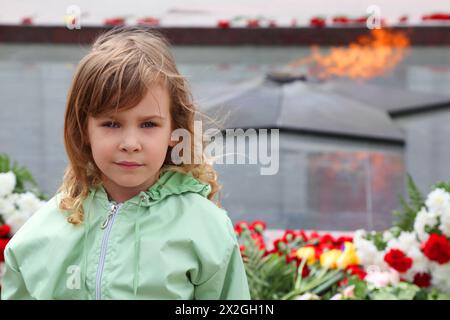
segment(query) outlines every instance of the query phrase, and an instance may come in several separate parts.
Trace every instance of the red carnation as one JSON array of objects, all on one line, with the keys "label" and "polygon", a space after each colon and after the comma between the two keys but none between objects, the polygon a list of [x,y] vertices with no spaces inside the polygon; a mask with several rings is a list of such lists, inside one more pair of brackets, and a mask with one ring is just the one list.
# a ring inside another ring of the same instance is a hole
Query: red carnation
[{"label": "red carnation", "polygon": [[223,19],[222,19],[217,22],[217,27],[221,28],[222,29],[228,29],[230,27],[230,23],[229,20]]},{"label": "red carnation", "polygon": [[117,17],[119,18],[108,18],[104,20],[104,25],[113,26],[117,26],[126,24],[125,23],[125,19],[123,18]]},{"label": "red carnation", "polygon": [[353,237],[349,236],[341,236],[339,237],[335,240],[335,242],[336,246],[340,246],[339,247],[345,243],[346,242],[351,242],[352,244],[353,240]]},{"label": "red carnation", "polygon": [[28,17],[23,17],[21,20],[21,24],[24,25],[32,25],[33,23],[33,19],[34,18],[30,17],[26,16]]},{"label": "red carnation", "polygon": [[405,16],[401,16],[399,19],[399,20],[400,23],[404,23],[408,22],[408,17],[407,15],[403,15]]},{"label": "red carnation", "polygon": [[308,240],[308,238],[304,230],[300,230],[299,232],[298,230],[297,237],[301,237],[304,242],[307,242]]},{"label": "red carnation", "polygon": [[320,238],[320,234],[318,232],[314,231],[312,232],[311,232],[310,236],[310,240],[314,239],[318,239]]},{"label": "red carnation", "polygon": [[263,237],[258,234],[252,234],[251,237],[255,242],[257,247],[261,250],[265,249],[265,243]]},{"label": "red carnation", "polygon": [[257,28],[259,27],[259,23],[258,19],[248,19],[247,22],[247,27],[253,28]]},{"label": "red carnation", "polygon": [[325,19],[324,19],[320,17],[312,17],[314,18],[310,19],[310,24],[311,26],[321,28],[326,26],[326,24]]},{"label": "red carnation", "polygon": [[413,262],[411,258],[407,256],[406,255],[402,250],[396,249],[391,249],[384,257],[384,261],[394,269],[399,272],[401,273],[405,272],[409,269],[411,268]]},{"label": "red carnation", "polygon": [[276,239],[273,243],[274,248],[278,251],[284,251],[286,248],[287,247],[287,243],[285,239]]},{"label": "red carnation", "polygon": [[361,24],[366,23],[366,22],[368,18],[367,16],[363,16],[353,19],[354,24],[355,23],[357,23]]},{"label": "red carnation", "polygon": [[266,223],[263,221],[259,220],[255,220],[249,227],[251,230],[255,230],[256,232],[261,233],[266,229]]},{"label": "red carnation", "polygon": [[234,230],[235,228],[235,232],[239,235],[241,235],[242,231],[246,228],[248,229],[248,225],[247,222],[243,221],[238,221],[235,225]]},{"label": "red carnation", "polygon": [[332,20],[334,24],[348,24],[350,21],[350,19],[344,16],[336,16],[338,17],[334,17]]},{"label": "red carnation", "polygon": [[360,267],[356,265],[351,265],[353,266],[348,266],[346,269],[346,271],[352,275],[357,275],[362,281],[366,277],[367,273]]},{"label": "red carnation", "polygon": [[136,22],[140,25],[158,26],[160,24],[160,20],[158,18],[150,17],[145,17],[140,19]]},{"label": "red carnation", "polygon": [[422,243],[422,249],[426,257],[432,261],[435,261],[441,264],[447,263],[450,259],[450,243],[444,235],[439,235],[433,233],[423,245]]},{"label": "red carnation", "polygon": [[0,262],[4,262],[4,251],[6,246],[10,239],[11,238],[0,238]]},{"label": "red carnation", "polygon": [[286,230],[282,238],[283,238],[284,241],[288,243],[289,242],[294,241],[296,239],[297,235],[295,232],[296,231],[290,230]]},{"label": "red carnation", "polygon": [[333,236],[330,235],[330,234],[327,234],[323,235],[320,239],[320,244],[333,244],[335,240],[334,240]]},{"label": "red carnation", "polygon": [[4,225],[0,226],[0,237],[4,237],[8,235],[10,233],[11,229],[9,225],[7,224],[2,224]]},{"label": "red carnation", "polygon": [[431,275],[427,273],[417,273],[414,277],[413,283],[418,286],[424,288],[429,287],[431,283]]},{"label": "red carnation", "polygon": [[434,14],[426,15],[422,17],[422,20],[425,21],[433,20],[442,21],[450,20],[450,14],[442,13],[436,13]]}]

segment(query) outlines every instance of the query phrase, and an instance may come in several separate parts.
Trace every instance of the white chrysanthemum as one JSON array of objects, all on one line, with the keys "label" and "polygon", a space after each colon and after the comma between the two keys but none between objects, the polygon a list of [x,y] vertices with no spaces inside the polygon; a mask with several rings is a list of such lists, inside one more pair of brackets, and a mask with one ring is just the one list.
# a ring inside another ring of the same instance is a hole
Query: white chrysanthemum
[{"label": "white chrysanthemum", "polygon": [[353,237],[354,240],[365,239],[367,233],[366,232],[364,229],[359,229],[355,231]]},{"label": "white chrysanthemum", "polygon": [[394,238],[394,236],[391,231],[387,230],[383,232],[383,239],[386,243],[387,242]]},{"label": "white chrysanthemum", "polygon": [[431,282],[432,286],[446,293],[450,293],[450,263],[448,263],[441,265],[437,263],[433,262],[430,264],[431,266],[432,277]]},{"label": "white chrysanthemum", "polygon": [[0,197],[3,197],[12,193],[15,187],[16,183],[16,178],[15,174],[11,171],[10,171],[6,173],[0,173]]},{"label": "white chrysanthemum", "polygon": [[384,256],[383,252],[378,250],[373,242],[364,238],[363,236],[365,233],[360,231],[356,231],[354,237],[354,245],[361,265],[365,267],[373,266],[377,266],[384,270],[388,269],[387,265],[384,261]]},{"label": "white chrysanthemum", "polygon": [[393,248],[394,248],[402,250],[406,254],[411,248],[419,246],[419,244],[417,240],[416,235],[414,232],[408,232],[402,231],[398,238],[394,238],[387,242],[386,251],[388,251]]},{"label": "white chrysanthemum", "polygon": [[414,276],[418,273],[428,273],[430,272],[430,268],[429,261],[425,256],[420,249],[420,247],[413,247],[415,248],[410,248],[410,250],[406,253],[408,257],[410,257],[413,261],[412,267],[402,276],[408,281],[413,282],[414,278]]},{"label": "white chrysanthemum", "polygon": [[30,216],[35,212],[42,206],[44,202],[43,202],[39,199],[34,194],[30,192],[25,192],[27,193],[20,194],[17,203],[21,211],[27,212]]},{"label": "white chrysanthemum", "polygon": [[414,229],[417,234],[421,242],[428,240],[429,234],[425,231],[425,227],[428,226],[432,228],[434,228],[438,223],[438,218],[437,214],[433,211],[429,212],[425,209],[427,208],[422,208],[418,213],[416,216],[414,224]]},{"label": "white chrysanthemum", "polygon": [[30,215],[28,212],[25,212],[21,210],[15,210],[15,212],[11,215],[5,219],[5,222],[11,227],[11,231],[14,235],[20,228],[25,222],[29,219]]},{"label": "white chrysanthemum", "polygon": [[440,224],[439,228],[443,234],[447,236],[448,237],[450,237],[450,208],[448,209],[443,211],[441,216],[440,217]]},{"label": "white chrysanthemum", "polygon": [[434,190],[428,195],[426,202],[426,205],[428,209],[428,211],[433,212],[434,212],[439,216],[441,216],[443,212],[450,210],[450,194],[445,191],[444,189],[438,188]]},{"label": "white chrysanthemum", "polygon": [[14,213],[15,209],[14,201],[12,200],[10,196],[5,197],[1,198],[0,199],[0,214],[5,219],[13,213]]}]

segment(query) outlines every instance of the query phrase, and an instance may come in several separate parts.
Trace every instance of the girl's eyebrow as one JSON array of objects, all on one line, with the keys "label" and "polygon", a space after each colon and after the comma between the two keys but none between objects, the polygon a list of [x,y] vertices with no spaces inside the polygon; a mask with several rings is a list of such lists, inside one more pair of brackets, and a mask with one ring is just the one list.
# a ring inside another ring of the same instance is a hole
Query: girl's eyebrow
[{"label": "girl's eyebrow", "polygon": [[[156,119],[165,120],[165,117],[164,117],[157,115],[146,115],[148,116],[143,116],[138,118],[139,121],[142,121],[150,119]],[[116,117],[112,115],[108,115],[103,118],[117,119],[116,118]]]}]

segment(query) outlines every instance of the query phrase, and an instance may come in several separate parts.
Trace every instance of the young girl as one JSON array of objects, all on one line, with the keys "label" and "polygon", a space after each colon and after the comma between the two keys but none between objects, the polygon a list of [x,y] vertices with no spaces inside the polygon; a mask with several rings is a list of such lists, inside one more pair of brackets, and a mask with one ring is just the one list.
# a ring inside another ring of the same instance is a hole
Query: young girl
[{"label": "young girl", "polygon": [[91,51],[79,63],[69,92],[65,116],[64,137],[69,163],[60,188],[44,207],[37,211],[15,235],[5,250],[6,270],[1,291],[2,299],[250,299],[249,290],[239,246],[230,217],[213,200],[219,189],[216,172],[205,160],[203,145],[199,146],[196,139],[190,139],[191,150],[201,148],[200,157],[194,152],[183,162],[173,161],[172,151],[178,142],[171,139],[173,130],[182,128],[193,135],[194,117],[197,113],[186,81],[177,69],[167,41],[161,34],[150,30],[123,27],[114,29],[100,36],[94,43]]}]

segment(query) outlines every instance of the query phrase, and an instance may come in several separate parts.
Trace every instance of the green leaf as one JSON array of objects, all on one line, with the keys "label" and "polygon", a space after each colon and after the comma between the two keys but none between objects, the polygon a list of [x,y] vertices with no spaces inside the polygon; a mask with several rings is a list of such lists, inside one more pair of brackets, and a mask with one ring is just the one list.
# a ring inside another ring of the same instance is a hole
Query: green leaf
[{"label": "green leaf", "polygon": [[395,218],[394,226],[398,227],[404,231],[412,231],[414,227],[414,222],[417,214],[421,209],[424,205],[424,198],[415,183],[412,177],[407,173],[407,182],[408,194],[410,199],[409,204],[401,195],[399,198],[400,203],[403,210],[401,211],[394,211],[393,214]]}]

